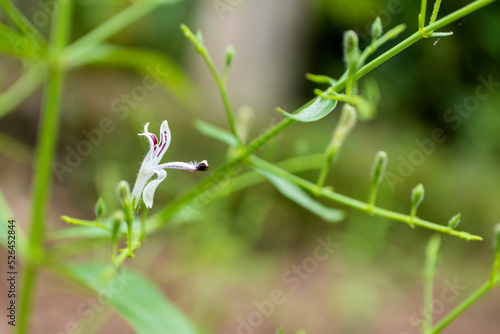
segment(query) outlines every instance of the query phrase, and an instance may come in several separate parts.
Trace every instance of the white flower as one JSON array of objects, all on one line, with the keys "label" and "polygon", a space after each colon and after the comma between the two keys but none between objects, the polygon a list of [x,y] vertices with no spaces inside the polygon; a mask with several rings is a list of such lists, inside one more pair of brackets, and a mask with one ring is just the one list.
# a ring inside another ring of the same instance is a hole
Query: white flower
[{"label": "white flower", "polygon": [[[150,150],[145,157],[138,174],[137,179],[132,192],[132,202],[134,209],[138,208],[140,202],[141,194],[146,207],[151,208],[153,204],[154,193],[159,184],[166,178],[167,174],[164,169],[178,169],[192,171],[206,171],[209,167],[206,159],[199,163],[193,162],[188,163],[182,162],[172,162],[160,164],[161,159],[169,147],[171,139],[171,133],[166,119],[161,125],[160,132],[160,140],[153,134],[148,131],[149,122],[144,127],[144,132],[138,135],[148,137],[150,145]],[[156,173],[157,178],[148,183],[150,179]]]}]

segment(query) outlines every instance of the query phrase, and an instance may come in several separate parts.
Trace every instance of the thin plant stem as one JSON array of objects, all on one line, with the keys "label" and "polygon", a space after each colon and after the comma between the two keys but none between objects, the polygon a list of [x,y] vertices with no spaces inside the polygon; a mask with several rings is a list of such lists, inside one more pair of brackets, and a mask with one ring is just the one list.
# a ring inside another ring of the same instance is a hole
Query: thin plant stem
[{"label": "thin plant stem", "polygon": [[[409,224],[411,223],[411,216],[380,208],[338,193],[326,188],[322,188],[318,189],[317,185],[311,182],[290,173],[276,166],[254,156],[248,159],[251,163],[268,171],[303,188],[313,193],[328,199],[367,213],[397,221]],[[413,218],[414,225],[435,231],[454,236],[467,240],[475,240],[480,241],[484,239],[479,236],[473,235],[467,232],[453,230],[448,227],[434,223],[418,218]]]},{"label": "thin plant stem", "polygon": [[30,68],[6,91],[0,95],[0,118],[4,116],[10,112],[20,104],[25,99],[46,81],[48,73],[47,65],[43,62],[39,62]]},{"label": "thin plant stem", "polygon": [[[230,175],[232,170],[243,161],[270,140],[282,132],[296,121],[290,118],[285,118],[272,127],[267,131],[255,139],[239,152],[238,156],[226,162],[213,172],[210,177],[205,179],[182,196],[154,215],[148,220],[151,222],[147,229],[149,233],[163,226],[167,223],[168,219],[194,199],[204,194],[205,190],[215,185],[220,179]],[[357,71],[354,76],[357,79],[365,75],[416,42],[423,38],[419,32],[413,34]],[[424,30],[434,30],[442,27],[496,0],[478,0],[446,16],[425,28]],[[331,90],[337,92],[344,88],[346,83],[346,78],[341,78],[335,85],[331,87]],[[442,231],[449,228],[435,224],[428,228]],[[406,216],[397,214],[395,220],[405,221]],[[362,202],[355,203],[353,205],[363,208]],[[459,236],[461,232],[452,232],[452,234]],[[378,209],[380,213],[384,213],[385,209]],[[423,222],[419,218],[414,221]],[[483,238],[478,237],[474,240],[480,240]]]},{"label": "thin plant stem", "polygon": [[434,23],[436,21],[440,6],[441,2],[441,0],[436,0],[431,17],[430,22],[430,24]]},{"label": "thin plant stem", "polygon": [[422,327],[423,334],[430,334],[432,329],[433,301],[433,291],[435,272],[438,258],[438,254],[440,243],[440,237],[437,233],[430,238],[426,250],[426,261],[424,271],[424,310],[423,329]]},{"label": "thin plant stem", "polygon": [[421,7],[419,15],[419,20],[418,25],[420,33],[421,31],[422,33],[425,25],[426,10],[427,4],[427,0],[421,0]]},{"label": "thin plant stem", "polygon": [[225,112],[233,135],[236,139],[239,147],[242,147],[243,145],[241,138],[238,133],[238,129],[227,91],[226,83],[226,79],[229,69],[227,65],[223,72],[223,77],[220,76],[206,47],[203,43],[201,39],[194,35],[188,27],[184,25],[181,25],[181,28],[186,36],[194,45],[204,60],[212,75],[218,87],[222,100]]},{"label": "thin plant stem", "polygon": [[497,276],[495,280],[493,286],[489,281],[485,283],[480,287],[471,295],[456,307],[449,313],[435,326],[431,332],[432,334],[436,334],[441,332],[445,328],[456,319],[478,300],[487,292],[500,283],[500,276]]},{"label": "thin plant stem", "polygon": [[[46,215],[49,197],[50,199],[51,165],[55,152],[61,103],[63,79],[64,75],[62,70],[56,66],[52,71],[45,92],[41,123],[38,138],[38,149],[35,161],[32,195],[31,220],[29,239],[29,249],[23,277],[19,307],[19,318],[17,333],[22,334],[29,332],[29,322],[33,292],[37,274],[38,264],[43,256],[43,246]],[[60,3],[59,10],[54,19],[51,34],[53,57],[57,58],[59,52],[67,42],[73,4],[71,0]]]}]

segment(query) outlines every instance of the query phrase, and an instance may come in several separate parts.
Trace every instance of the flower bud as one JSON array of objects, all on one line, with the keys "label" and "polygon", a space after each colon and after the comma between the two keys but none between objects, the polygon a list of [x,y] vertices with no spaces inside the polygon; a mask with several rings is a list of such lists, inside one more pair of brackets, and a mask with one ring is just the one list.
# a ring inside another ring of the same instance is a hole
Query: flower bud
[{"label": "flower bud", "polygon": [[352,72],[356,71],[359,58],[360,54],[359,48],[358,46],[359,42],[357,34],[354,31],[350,30],[344,33],[344,55],[348,70]]},{"label": "flower bud", "polygon": [[229,67],[231,64],[235,54],[235,50],[233,46],[231,45],[229,45],[226,49],[226,67]]},{"label": "flower bud", "polygon": [[375,40],[379,38],[382,35],[383,29],[380,17],[376,17],[371,27],[371,36],[373,40]]},{"label": "flower bud", "polygon": [[374,205],[378,189],[380,183],[383,178],[388,158],[386,152],[379,151],[376,156],[373,164],[372,171],[372,180],[370,192],[369,204],[372,206]]},{"label": "flower bud", "polygon": [[412,204],[410,216],[410,221],[409,223],[412,228],[414,228],[414,224],[413,221],[416,215],[417,209],[424,197],[424,188],[422,184],[420,184],[413,188],[412,193],[411,200],[412,198]]},{"label": "flower bud", "polygon": [[424,197],[424,188],[422,184],[418,184],[412,191],[412,204],[414,207],[418,207],[422,201]]},{"label": "flower bud", "polygon": [[450,219],[448,223],[448,227],[451,229],[455,229],[459,224],[460,223],[461,215],[459,212],[458,214],[457,214],[451,218]]},{"label": "flower bud", "polygon": [[95,212],[98,219],[101,217],[105,210],[105,205],[103,200],[101,196],[96,203],[95,208]]},{"label": "flower bud", "polygon": [[124,181],[122,181],[118,184],[117,189],[118,195],[122,203],[130,200],[130,188],[128,182]]},{"label": "flower bud", "polygon": [[119,231],[121,223],[124,219],[124,217],[122,211],[116,211],[114,217],[113,221],[112,234],[112,238],[115,238],[117,235]]}]

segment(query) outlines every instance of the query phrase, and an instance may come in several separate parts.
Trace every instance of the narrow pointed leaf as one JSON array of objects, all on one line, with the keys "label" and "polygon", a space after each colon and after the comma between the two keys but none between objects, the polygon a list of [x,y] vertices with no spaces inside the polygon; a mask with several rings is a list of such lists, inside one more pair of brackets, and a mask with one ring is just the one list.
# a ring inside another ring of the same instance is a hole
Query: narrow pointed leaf
[{"label": "narrow pointed leaf", "polygon": [[306,209],[317,215],[328,222],[339,222],[345,218],[345,213],[341,210],[326,207],[312,198],[298,186],[271,173],[259,168],[259,172],[275,186],[283,195],[296,203]]},{"label": "narrow pointed leaf", "polygon": [[325,98],[318,96],[310,102],[301,108],[297,113],[291,114],[280,108],[277,108],[277,111],[286,116],[300,122],[312,122],[317,121],[327,116],[337,105],[338,101]]},{"label": "narrow pointed leaf", "polygon": [[208,123],[201,120],[196,120],[194,124],[195,127],[198,131],[207,136],[218,140],[225,143],[230,146],[235,147],[238,145],[236,138],[229,132],[225,130]]},{"label": "narrow pointed leaf", "polygon": [[89,263],[70,265],[64,269],[69,276],[103,297],[109,304],[123,319],[129,323],[136,333],[142,334],[161,333],[192,334],[197,333],[194,327],[179,309],[166,298],[160,288],[148,279],[138,273],[128,269],[109,283],[104,283],[101,278],[108,267],[104,264]]}]

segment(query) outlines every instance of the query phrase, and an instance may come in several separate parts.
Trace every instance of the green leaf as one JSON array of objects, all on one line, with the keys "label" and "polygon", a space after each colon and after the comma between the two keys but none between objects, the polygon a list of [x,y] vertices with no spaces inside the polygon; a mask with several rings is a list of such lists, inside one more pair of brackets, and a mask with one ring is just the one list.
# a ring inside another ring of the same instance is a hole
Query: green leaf
[{"label": "green leaf", "polygon": [[104,298],[98,298],[108,303],[115,309],[120,316],[132,326],[136,333],[142,334],[161,333],[190,334],[198,333],[194,327],[179,309],[168,300],[157,286],[147,278],[136,272],[129,270],[117,275],[112,281],[105,283],[101,278],[109,266],[95,263],[69,265],[63,269],[67,275],[94,291]]},{"label": "green leaf", "polygon": [[48,238],[52,240],[68,239],[75,238],[79,239],[84,238],[110,238],[111,236],[110,231],[103,230],[103,229],[92,226],[76,226],[72,227],[68,227],[64,228],[48,233]]},{"label": "green leaf", "polygon": [[283,195],[296,203],[306,209],[317,215],[326,221],[331,222],[338,222],[344,219],[345,215],[343,211],[337,209],[329,208],[314,200],[298,186],[271,173],[259,167],[259,172],[275,186]]},{"label": "green leaf", "polygon": [[[99,66],[116,67],[130,69],[144,75],[145,88],[151,87],[154,90],[156,85],[160,85],[173,94],[177,98],[188,105],[192,105],[194,100],[192,99],[195,89],[194,85],[176,62],[166,55],[151,49],[130,48],[106,44],[95,47],[87,51],[83,56],[80,61],[72,63],[72,66],[92,65]],[[143,64],[150,64],[146,66]]]},{"label": "green leaf", "polygon": [[319,120],[323,118],[329,114],[337,105],[338,101],[330,99],[325,98],[318,96],[300,109],[295,114],[291,114],[280,108],[277,108],[277,111],[286,116],[300,122],[311,122]]},{"label": "green leaf", "polygon": [[201,120],[195,120],[194,125],[197,130],[203,134],[207,136],[218,140],[225,143],[230,146],[235,147],[239,144],[236,139],[230,132],[210,124]]},{"label": "green leaf", "polygon": [[6,26],[0,23],[0,52],[22,57],[35,58],[35,50],[36,46],[33,41],[29,39],[24,37]]}]

